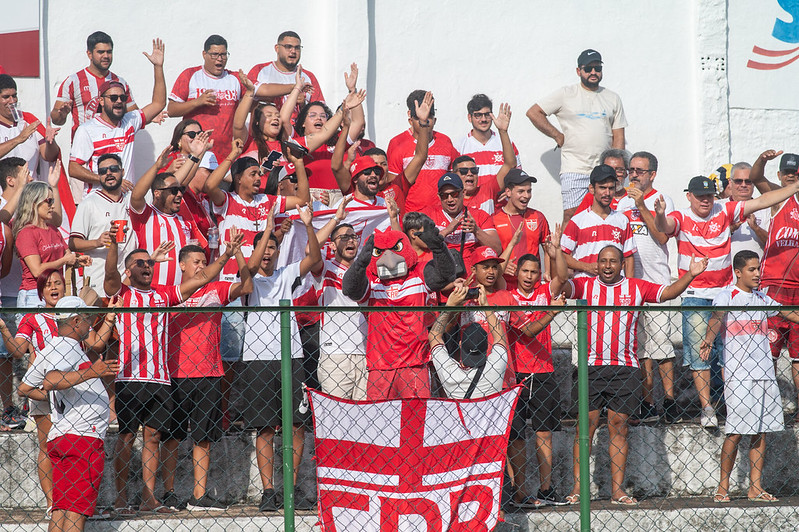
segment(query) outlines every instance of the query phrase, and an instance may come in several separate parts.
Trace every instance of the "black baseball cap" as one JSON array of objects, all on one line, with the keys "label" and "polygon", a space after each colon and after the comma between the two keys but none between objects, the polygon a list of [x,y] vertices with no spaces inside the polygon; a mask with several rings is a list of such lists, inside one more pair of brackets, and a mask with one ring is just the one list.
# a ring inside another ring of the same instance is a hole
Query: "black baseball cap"
[{"label": "black baseball cap", "polygon": [[515,185],[520,185],[527,182],[536,183],[537,179],[533,176],[531,176],[522,170],[518,168],[512,168],[508,172],[504,178],[504,187],[508,188]]},{"label": "black baseball cap", "polygon": [[780,160],[779,169],[780,172],[784,172],[795,173],[799,172],[799,155],[790,153],[785,153]]},{"label": "black baseball cap", "polygon": [[704,176],[695,176],[690,181],[688,187],[685,191],[697,195],[704,195],[711,194],[715,196],[717,192],[716,184],[709,178]]},{"label": "black baseball cap", "polygon": [[231,168],[231,175],[234,176],[242,174],[246,169],[252,166],[260,166],[259,162],[255,158],[248,156],[244,156],[235,160]]},{"label": "black baseball cap", "polygon": [[455,173],[451,172],[447,172],[439,179],[437,188],[439,192],[440,190],[446,186],[451,186],[459,190],[463,190],[463,184],[459,176]]},{"label": "black baseball cap", "polygon": [[581,66],[587,65],[591,63],[596,62],[602,63],[601,54],[597,51],[593,49],[585,49],[579,56],[577,62],[578,67]]},{"label": "black baseball cap", "polygon": [[467,325],[461,332],[461,362],[464,366],[472,368],[485,364],[487,358],[488,346],[488,338],[486,330],[479,324],[474,322]]},{"label": "black baseball cap", "polygon": [[593,184],[599,183],[611,179],[617,182],[617,176],[615,170],[611,166],[604,164],[600,164],[594,168],[591,172],[590,177],[590,183]]}]

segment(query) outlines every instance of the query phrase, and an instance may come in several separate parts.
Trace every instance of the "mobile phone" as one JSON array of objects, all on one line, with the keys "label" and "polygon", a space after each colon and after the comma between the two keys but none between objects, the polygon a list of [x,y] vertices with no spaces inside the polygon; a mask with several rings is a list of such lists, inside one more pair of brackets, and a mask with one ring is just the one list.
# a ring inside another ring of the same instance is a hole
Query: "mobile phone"
[{"label": "mobile phone", "polygon": [[479,288],[469,288],[466,294],[466,299],[469,300],[477,299],[479,295]]},{"label": "mobile phone", "polygon": [[300,158],[305,157],[308,153],[308,149],[296,142],[292,140],[281,140],[281,145],[284,151],[289,151],[293,157]]}]

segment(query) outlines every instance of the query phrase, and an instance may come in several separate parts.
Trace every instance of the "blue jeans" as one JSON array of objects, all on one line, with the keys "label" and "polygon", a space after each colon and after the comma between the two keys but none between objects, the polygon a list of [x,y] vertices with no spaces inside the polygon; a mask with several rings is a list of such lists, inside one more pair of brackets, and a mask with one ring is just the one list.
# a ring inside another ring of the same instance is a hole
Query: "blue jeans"
[{"label": "blue jeans", "polygon": [[[245,323],[245,312],[223,312],[221,322],[221,336],[220,349],[221,357],[223,362],[235,362],[242,359],[242,355],[246,324]],[[242,307],[240,299],[230,303],[227,307]]]},{"label": "blue jeans", "polygon": [[[713,343],[710,355],[707,361],[700,359],[700,346],[705,337],[707,331],[711,310],[703,310],[701,311],[686,311],[682,313],[683,359],[683,366],[688,366],[692,371],[709,370],[714,363],[723,368],[723,346],[721,334],[717,335]],[[712,299],[693,297],[683,297],[682,305],[688,307],[711,307]]]}]

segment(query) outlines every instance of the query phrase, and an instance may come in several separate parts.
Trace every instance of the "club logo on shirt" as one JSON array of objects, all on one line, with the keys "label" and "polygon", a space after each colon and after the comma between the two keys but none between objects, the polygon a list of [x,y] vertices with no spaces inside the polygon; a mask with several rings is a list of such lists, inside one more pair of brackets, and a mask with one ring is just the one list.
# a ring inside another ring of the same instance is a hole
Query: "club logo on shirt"
[{"label": "club logo on shirt", "polygon": [[773,329],[769,328],[767,331],[767,337],[769,341],[769,342],[774,343],[778,341],[779,339],[779,335],[777,331]]},{"label": "club logo on shirt", "polygon": [[391,285],[386,287],[386,293],[389,298],[393,300],[398,298],[399,292],[399,286],[395,285]]},{"label": "club logo on shirt", "polygon": [[711,222],[709,225],[709,230],[713,233],[715,233],[719,231],[720,230],[720,226],[719,224],[715,222]]},{"label": "club logo on shirt", "polygon": [[799,222],[799,210],[798,210],[795,208],[793,208],[790,213],[789,215],[792,220]]},{"label": "club logo on shirt", "polygon": [[614,241],[616,242],[620,242],[621,238],[621,231],[617,229],[614,229],[612,232],[612,236]]},{"label": "club logo on shirt", "polygon": [[530,230],[533,231],[537,229],[537,219],[526,219],[525,222],[526,227]]},{"label": "club logo on shirt", "polygon": [[503,155],[499,153],[495,153],[493,156],[493,160],[494,164],[500,164],[500,165],[504,163]]},{"label": "club logo on shirt", "polygon": [[125,147],[126,143],[126,139],[124,138],[115,138],[114,141],[115,148],[119,151],[122,151]]},{"label": "club logo on shirt", "polygon": [[630,306],[632,303],[632,296],[629,294],[622,294],[620,295],[619,296],[619,303],[617,303],[621,306]]}]

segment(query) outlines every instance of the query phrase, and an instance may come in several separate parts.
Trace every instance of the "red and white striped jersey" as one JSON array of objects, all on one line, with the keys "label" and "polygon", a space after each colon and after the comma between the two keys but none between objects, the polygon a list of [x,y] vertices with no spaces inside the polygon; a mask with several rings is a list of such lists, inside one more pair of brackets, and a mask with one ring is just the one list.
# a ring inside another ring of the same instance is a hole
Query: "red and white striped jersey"
[{"label": "red and white striped jersey", "polygon": [[799,288],[799,202],[794,195],[785,201],[776,213],[772,215],[768,234],[768,238],[763,254],[761,270],[761,283],[763,287],[780,287],[795,290]]},{"label": "red and white striped jersey", "polygon": [[[628,311],[589,311],[588,316],[588,365],[600,365],[639,367],[637,356],[637,324],[639,313]],[[573,279],[573,299],[586,299],[590,306],[638,306],[644,303],[659,303],[665,286],[652,283],[639,279],[622,277],[620,281],[608,286],[595,277],[583,277]]]},{"label": "red and white striped jersey", "polygon": [[[511,347],[513,367],[517,373],[549,373],[555,371],[552,359],[551,332],[549,325],[534,337],[529,337],[514,328],[509,331],[508,340]],[[547,306],[551,304],[552,298],[549,282],[537,285],[529,295],[525,295],[518,288],[510,292],[518,306]],[[534,321],[543,317],[546,311],[530,311],[524,312],[529,321]]]},{"label": "red and white striped jersey", "polygon": [[[15,147],[1,158],[14,157],[20,157],[28,163],[28,167],[34,179],[41,180],[46,180],[46,174],[41,178],[37,175],[40,157],[39,147],[45,143],[45,134],[46,130],[45,125],[40,123],[35,132],[25,141]],[[18,137],[24,128],[38,120],[33,114],[23,111],[21,120],[10,125],[0,122],[0,143],[4,143]],[[45,171],[47,167],[45,164]]]},{"label": "red and white striped jersey", "polygon": [[744,202],[731,201],[723,204],[716,202],[707,218],[698,217],[690,208],[673,212],[667,216],[676,222],[674,232],[668,236],[676,236],[678,247],[678,273],[680,277],[687,273],[693,255],[697,258],[708,257],[708,268],[691,282],[686,294],[691,296],[712,299],[722,287],[730,285],[733,280],[730,255],[731,247],[731,238],[730,225],[735,221],[744,222]]},{"label": "red and white striped jersey", "polygon": [[[457,144],[456,148],[460,155],[472,157],[479,168],[479,175],[478,184],[481,190],[485,190],[487,194],[492,195],[495,200],[502,189],[497,180],[497,175],[504,162],[501,140],[498,134],[492,130],[490,139],[485,144],[474,138],[471,131]],[[522,168],[517,147],[513,143],[513,149],[517,159],[517,168]]]},{"label": "red and white striped jersey", "polygon": [[387,151],[388,159],[388,172],[397,175],[397,184],[401,185],[406,196],[405,207],[405,212],[422,212],[427,206],[439,204],[437,193],[437,184],[440,177],[450,169],[451,161],[458,156],[458,152],[454,148],[449,137],[439,132],[434,132],[433,137],[429,145],[428,156],[416,180],[412,186],[405,181],[404,171],[413,158],[416,145],[416,140],[409,129],[392,138],[389,143]]},{"label": "red and white striped jersey", "polygon": [[99,88],[106,81],[117,81],[123,84],[128,98],[127,108],[130,109],[136,105],[133,99],[130,88],[125,80],[110,71],[103,79],[91,73],[87,67],[66,78],[59,87],[56,98],[58,102],[69,102],[71,106],[72,127],[71,134],[73,139],[78,126],[93,118],[97,112],[99,104]]},{"label": "red and white striped jersey", "polygon": [[[296,72],[284,72],[278,69],[273,62],[269,62],[254,65],[246,76],[255,83],[264,83],[294,85]],[[324,101],[324,98],[321,87],[317,79],[313,73],[303,68],[301,75],[305,82],[311,84],[314,90],[309,93],[305,92],[304,105],[313,101]],[[288,97],[288,94],[283,96],[271,98],[279,110]],[[301,108],[299,101],[292,112],[291,121],[295,120]]]},{"label": "red and white striped jersey", "polygon": [[[247,202],[234,192],[225,192],[226,200],[222,206],[214,206],[214,211],[221,219],[219,226],[220,237],[219,250],[220,256],[225,250],[225,244],[230,238],[230,228],[235,227],[243,232],[244,238],[241,250],[246,260],[250,258],[253,250],[253,240],[256,234],[266,228],[269,212],[277,204],[277,213],[286,213],[286,197],[259,194],[254,197],[252,202]],[[228,261],[223,270],[221,279],[227,281],[235,281],[238,271],[237,261]]]},{"label": "red and white striped jersey", "polygon": [[58,329],[55,316],[51,314],[37,313],[25,314],[19,323],[15,337],[23,339],[29,342],[37,353],[45,347],[46,342],[57,335]]},{"label": "red and white striped jersey", "polygon": [[172,215],[161,212],[150,204],[147,204],[142,212],[138,213],[130,206],[129,211],[132,230],[136,235],[139,246],[151,253],[163,242],[171,241],[175,243],[175,248],[169,252],[167,262],[156,262],[153,273],[153,284],[171,286],[180,284],[182,277],[177,258],[181,248],[188,244],[190,239],[197,239],[200,245],[205,247],[208,242],[196,227],[192,221],[188,221],[178,214]]},{"label": "red and white striped jersey", "polygon": [[[170,384],[170,376],[168,368],[168,355],[167,350],[169,313],[162,312],[158,313],[124,313],[116,315],[116,326],[120,341],[119,359],[120,370],[117,376],[117,381],[127,381],[150,382],[161,384]],[[122,284],[117,295],[122,297],[124,308],[151,307],[168,307],[175,306],[182,302],[181,292],[178,286],[152,286],[150,290],[141,290]]]},{"label": "red and white striped jersey", "polygon": [[197,120],[204,130],[214,130],[210,138],[215,142],[211,150],[220,162],[230,153],[232,136],[232,124],[235,110],[245,91],[236,73],[226,70],[218,77],[212,75],[205,71],[202,66],[196,66],[184,70],[175,81],[168,99],[181,103],[197,98],[208,90],[214,90],[216,95],[216,104],[201,107],[183,117]]},{"label": "red and white striped jersey", "polygon": [[[570,255],[576,260],[588,263],[597,263],[599,252],[606,246],[613,245],[621,249],[625,258],[632,256],[636,249],[628,218],[621,213],[613,211],[604,219],[592,210],[588,209],[577,213],[570,220],[563,232],[561,243],[562,250]],[[587,272],[576,272],[573,278],[590,277]]]},{"label": "red and white striped jersey", "polygon": [[[368,321],[362,312],[324,312],[322,316],[320,335],[320,349],[323,354],[366,354],[366,340],[368,332]],[[324,261],[323,271],[318,276],[314,276],[314,286],[318,295],[318,305],[322,306],[345,307],[358,307],[357,303],[343,294],[342,289],[342,279],[348,267],[334,259]]]},{"label": "red and white striped jersey", "polygon": [[[115,126],[97,116],[81,125],[75,133],[71,147],[70,160],[84,166],[92,172],[97,173],[97,161],[101,155],[108,153],[118,154],[122,161],[122,165],[125,170],[125,178],[134,183],[138,180],[138,176],[135,172],[133,162],[133,154],[135,135],[137,131],[144,128],[146,120],[142,110],[136,110],[125,114],[119,124]],[[101,187],[86,183],[85,187],[85,194]]]}]

